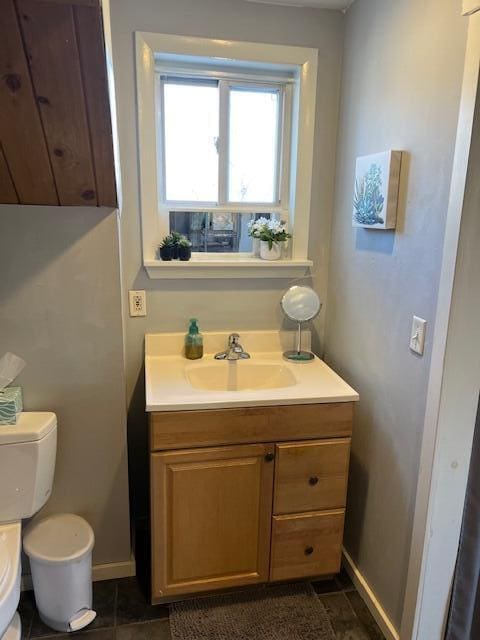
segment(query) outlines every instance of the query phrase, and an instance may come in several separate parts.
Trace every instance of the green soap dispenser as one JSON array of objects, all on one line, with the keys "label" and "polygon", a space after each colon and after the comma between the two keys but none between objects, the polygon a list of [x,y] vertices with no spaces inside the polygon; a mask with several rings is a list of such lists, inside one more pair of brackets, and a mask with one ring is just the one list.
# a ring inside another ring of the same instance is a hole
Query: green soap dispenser
[{"label": "green soap dispenser", "polygon": [[194,360],[199,359],[203,357],[203,336],[199,332],[197,321],[198,320],[194,318],[190,320],[190,324],[188,333],[185,338],[185,355],[187,359]]}]

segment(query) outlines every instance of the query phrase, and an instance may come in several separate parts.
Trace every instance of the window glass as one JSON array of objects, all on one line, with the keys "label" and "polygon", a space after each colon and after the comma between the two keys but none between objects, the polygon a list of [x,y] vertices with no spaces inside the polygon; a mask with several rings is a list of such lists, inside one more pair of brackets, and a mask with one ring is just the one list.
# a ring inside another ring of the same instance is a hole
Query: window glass
[{"label": "window glass", "polygon": [[170,212],[170,232],[175,231],[180,233],[188,238],[192,244],[192,252],[227,253],[252,252],[252,239],[248,233],[248,223],[252,220],[263,218],[271,218],[280,219],[277,214],[250,214],[203,212]]},{"label": "window glass", "polygon": [[218,197],[218,157],[217,146],[219,131],[219,92],[217,83],[190,84],[181,81],[164,83],[164,138],[165,160],[165,184],[166,200],[171,201],[216,202]]},{"label": "window glass", "polygon": [[231,88],[230,95],[229,130],[229,184],[228,193],[230,202],[261,203],[274,203],[277,199],[277,159],[278,149],[279,91],[274,89]]}]

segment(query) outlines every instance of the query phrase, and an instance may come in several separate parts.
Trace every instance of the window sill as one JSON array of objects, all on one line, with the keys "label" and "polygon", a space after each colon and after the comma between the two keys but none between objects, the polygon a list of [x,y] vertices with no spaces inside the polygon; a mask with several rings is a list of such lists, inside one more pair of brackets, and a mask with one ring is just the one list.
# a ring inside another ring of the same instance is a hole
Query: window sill
[{"label": "window sill", "polygon": [[218,257],[214,255],[194,254],[190,261],[178,261],[144,260],[144,266],[151,279],[161,279],[236,278],[288,278],[301,277],[307,274],[308,269],[313,266],[313,261],[306,259],[285,259],[273,261],[268,261],[246,255],[240,256],[224,255],[218,254]]}]

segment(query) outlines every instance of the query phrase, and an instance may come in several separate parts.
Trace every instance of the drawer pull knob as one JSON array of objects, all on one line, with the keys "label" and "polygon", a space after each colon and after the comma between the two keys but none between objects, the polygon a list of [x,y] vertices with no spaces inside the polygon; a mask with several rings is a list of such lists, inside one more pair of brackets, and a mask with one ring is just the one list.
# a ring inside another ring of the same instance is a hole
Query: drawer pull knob
[{"label": "drawer pull knob", "polygon": [[306,556],[308,556],[312,554],[314,550],[315,549],[311,546],[307,546],[304,552]]},{"label": "drawer pull knob", "polygon": [[311,476],[309,479],[309,483],[311,486],[315,486],[318,483],[319,479],[317,476]]},{"label": "drawer pull knob", "polygon": [[265,455],[265,461],[267,462],[271,462],[273,461],[275,457],[274,453],[270,452]]}]

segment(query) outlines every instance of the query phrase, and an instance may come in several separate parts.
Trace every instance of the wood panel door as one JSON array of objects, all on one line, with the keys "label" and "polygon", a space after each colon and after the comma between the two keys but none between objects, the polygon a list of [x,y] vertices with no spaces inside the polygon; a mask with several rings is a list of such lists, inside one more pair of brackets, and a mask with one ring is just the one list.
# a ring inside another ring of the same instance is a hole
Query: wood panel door
[{"label": "wood panel door", "polygon": [[274,462],[273,445],[254,444],[250,445],[155,453],[151,454],[152,572],[152,598],[154,602],[164,597],[263,582],[268,581]]}]

